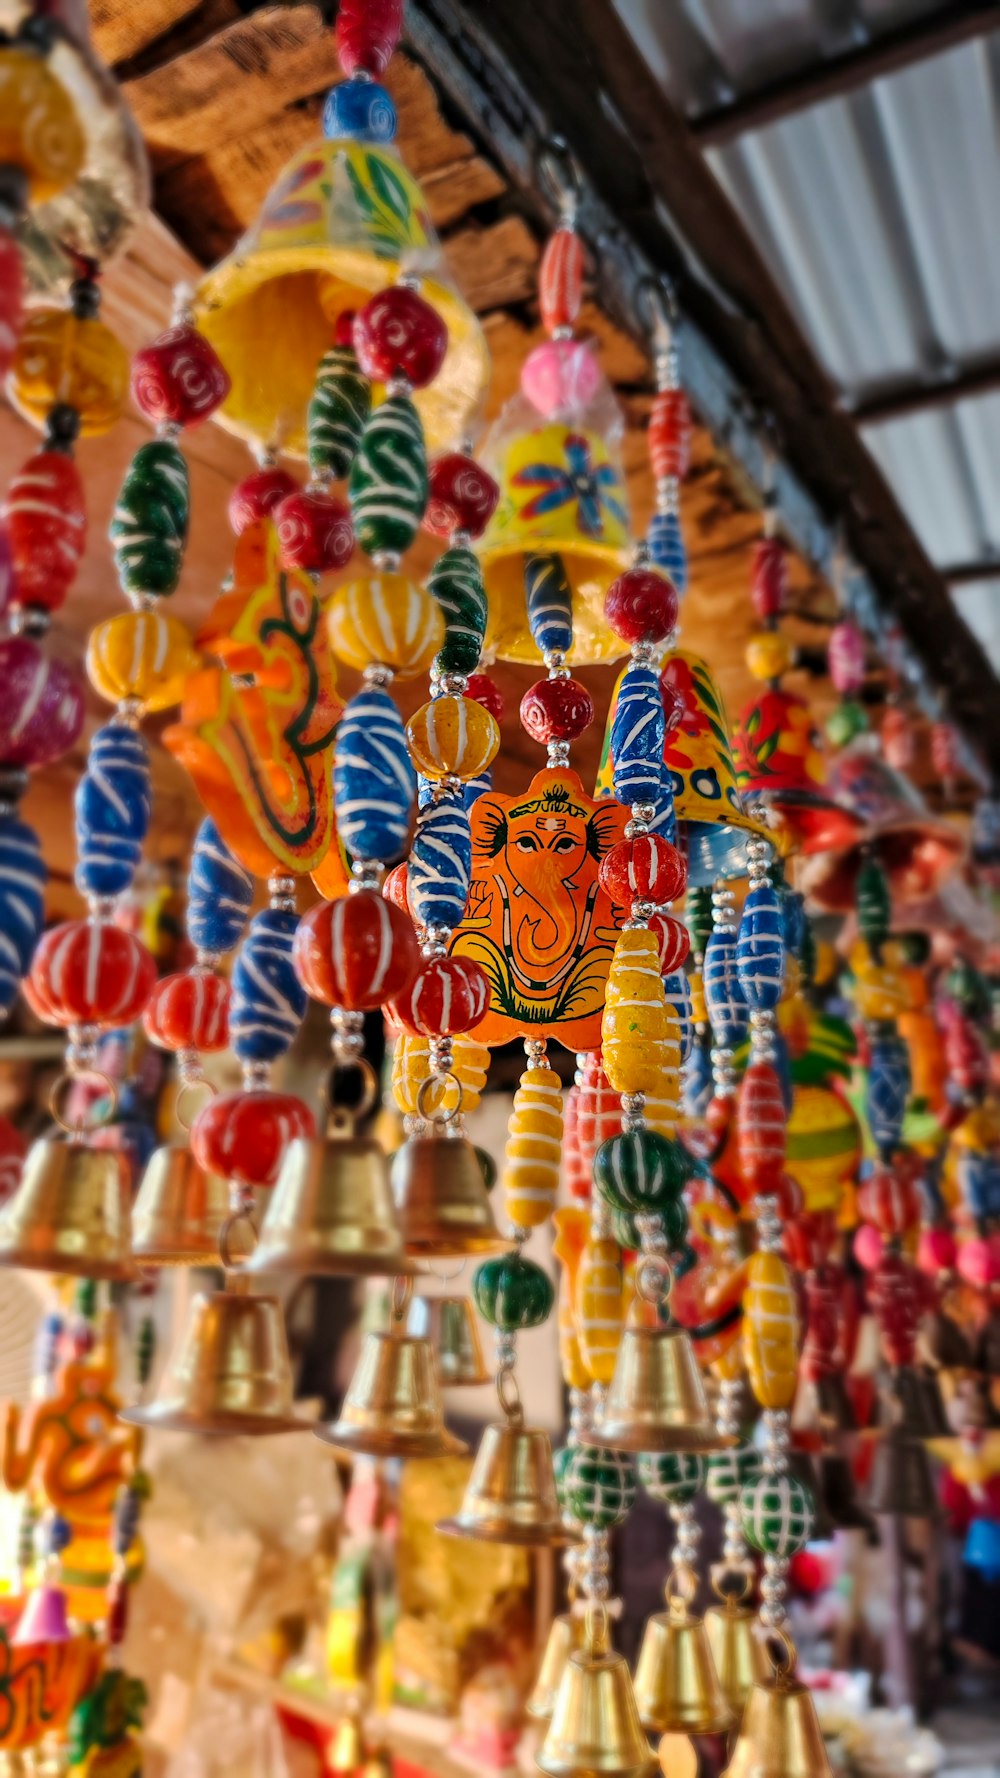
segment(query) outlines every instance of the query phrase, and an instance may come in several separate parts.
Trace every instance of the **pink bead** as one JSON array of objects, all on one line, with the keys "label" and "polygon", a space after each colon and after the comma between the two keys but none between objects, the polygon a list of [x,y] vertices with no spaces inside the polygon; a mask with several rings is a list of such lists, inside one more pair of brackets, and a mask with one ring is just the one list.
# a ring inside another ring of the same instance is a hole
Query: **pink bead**
[{"label": "pink bead", "polygon": [[690,951],[690,936],[683,922],[666,913],[654,912],[649,918],[649,928],[657,938],[659,945],[659,967],[661,975],[671,974],[683,965]]},{"label": "pink bead", "polygon": [[655,569],[633,568],[627,570],[613,582],[605,597],[605,617],[617,636],[630,643],[646,641],[659,642],[668,637],[676,624],[679,606],[677,593],[671,582]]},{"label": "pink bead", "polygon": [[538,681],[524,694],[520,706],[520,720],[525,731],[539,744],[576,739],[594,720],[594,705],[589,692],[580,682],[572,678],[555,677]]},{"label": "pink bead", "polygon": [[934,1278],[942,1272],[954,1270],[956,1260],[956,1243],[950,1230],[943,1227],[923,1228],[919,1235],[916,1263],[920,1271]]},{"label": "pink bead", "polygon": [[64,663],[52,659],[31,636],[14,636],[0,642],[0,685],[4,686],[0,705],[0,762],[34,770],[59,758],[73,746],[82,732],[85,710],[83,691],[79,680]]},{"label": "pink bead", "polygon": [[448,538],[456,531],[466,532],[474,540],[482,535],[494,513],[499,497],[499,485],[474,459],[460,452],[451,452],[435,460],[429,470],[429,499],[422,523],[425,530],[435,536]]},{"label": "pink bead", "polygon": [[263,517],[272,515],[276,506],[287,497],[299,491],[299,485],[293,476],[279,468],[273,467],[259,470],[248,476],[233,489],[229,502],[228,513],[231,526],[236,535],[240,536],[249,526]]},{"label": "pink bead", "polygon": [[402,25],[402,0],[340,0],[336,25],[336,44],[341,67],[348,76],[365,71],[378,79],[385,71],[399,39]]},{"label": "pink bead", "polygon": [[81,477],[71,458],[55,450],[41,450],[32,455],[12,479],[5,509],[19,602],[53,611],[62,605],[76,574],[86,541],[86,512]]},{"label": "pink bead", "polygon": [[162,334],[133,357],[131,384],[133,400],[153,424],[171,423],[184,426],[196,424],[210,416],[225,400],[231,389],[230,378],[213,346],[190,324],[180,323]]},{"label": "pink bead", "polygon": [[20,250],[12,235],[7,230],[0,230],[0,382],[5,378],[12,362],[23,319],[23,274]]},{"label": "pink bead", "polygon": [[616,902],[630,909],[636,900],[660,905],[673,901],[684,892],[687,880],[686,862],[678,849],[661,835],[652,833],[617,842],[607,853],[599,868],[600,884]]},{"label": "pink bead", "polygon": [[974,1237],[959,1244],[957,1259],[957,1270],[960,1277],[967,1283],[977,1289],[988,1289],[1000,1283],[1000,1246],[995,1236],[986,1238]]},{"label": "pink bead", "polygon": [[355,316],[353,331],[354,348],[361,368],[369,378],[386,383],[397,377],[405,378],[416,388],[423,388],[436,377],[444,361],[448,337],[447,325],[433,307],[416,291],[401,284],[380,291]]},{"label": "pink bead", "polygon": [[848,619],[836,624],[830,635],[828,645],[828,664],[830,677],[835,688],[841,696],[851,698],[855,696],[863,684],[865,672],[865,649],[863,636],[856,624]]},{"label": "pink bead", "polygon": [[855,1233],[853,1245],[854,1254],[860,1266],[867,1272],[873,1272],[878,1266],[883,1256],[884,1246],[883,1237],[872,1224],[862,1224]]},{"label": "pink bead", "polygon": [[504,700],[500,689],[494,680],[484,673],[474,673],[467,678],[466,695],[482,705],[492,714],[499,724],[502,720],[504,709]]},{"label": "pink bead", "polygon": [[539,275],[539,298],[542,320],[547,331],[554,332],[557,328],[572,327],[576,322],[581,306],[584,256],[582,241],[572,228],[561,227],[550,238],[543,253]]},{"label": "pink bead", "polygon": [[346,503],[323,491],[297,488],[274,508],[273,517],[277,529],[283,566],[317,574],[339,570],[347,563],[353,551],[354,539],[350,511]]},{"label": "pink bead", "polygon": [[884,713],[881,731],[881,739],[885,762],[897,771],[906,772],[912,764],[914,757],[914,737],[911,723],[906,711],[896,705],[889,705]]},{"label": "pink bead", "polygon": [[580,413],[593,399],[601,385],[601,371],[593,352],[586,342],[575,340],[550,340],[533,348],[522,367],[520,382],[523,394],[539,414],[550,419],[559,414]]}]

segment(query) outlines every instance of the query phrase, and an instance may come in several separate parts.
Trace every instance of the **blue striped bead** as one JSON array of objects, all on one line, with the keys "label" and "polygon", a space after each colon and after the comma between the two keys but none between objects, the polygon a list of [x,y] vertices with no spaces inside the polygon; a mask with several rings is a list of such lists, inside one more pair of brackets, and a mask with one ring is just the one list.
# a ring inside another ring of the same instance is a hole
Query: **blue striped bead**
[{"label": "blue striped bead", "polygon": [[957,1168],[958,1183],[964,1202],[975,1221],[992,1220],[1000,1215],[1000,1160],[989,1150],[969,1150],[960,1150]]},{"label": "blue striped bead", "polygon": [[611,731],[611,748],[615,796],[624,805],[659,802],[664,786],[663,755],[665,740],[665,718],[658,671],[652,666],[633,665],[626,670],[620,685]]},{"label": "blue striped bead", "polygon": [[307,996],[294,970],[292,959],[293,942],[298,920],[296,912],[268,907],[254,916],[232,972],[232,996],[229,1024],[232,1048],[241,1062],[270,1062],[285,1054],[296,1036],[306,1012]]},{"label": "blue striped bead", "polygon": [[765,883],[751,889],[746,897],[737,941],[736,958],[739,983],[748,1006],[755,1011],[774,1010],[780,1001],[785,969],[784,915],[780,898],[772,884]]},{"label": "blue striped bead", "polygon": [[524,580],[529,628],[534,642],[543,655],[551,651],[558,651],[568,655],[573,643],[572,593],[561,557],[557,554],[531,554],[524,558]]},{"label": "blue striped bead", "polygon": [[417,924],[455,928],[464,917],[471,879],[472,847],[469,818],[460,792],[426,806],[419,814],[408,866],[407,882],[409,907]]},{"label": "blue striped bead", "polygon": [[678,1020],[681,1053],[680,1058],[682,1066],[691,1056],[694,1035],[692,997],[689,979],[684,969],[678,969],[663,977],[666,1004],[673,1008]]},{"label": "blue striped bead", "polygon": [[703,1116],[714,1089],[714,1084],[710,1051],[702,1042],[693,1046],[683,1076],[683,1106],[685,1115],[693,1118]]},{"label": "blue striped bead", "polygon": [[679,516],[673,512],[655,514],[650,522],[647,534],[647,545],[652,563],[667,574],[673,583],[679,596],[685,592],[688,582],[688,563],[687,552],[682,533]]},{"label": "blue striped bead", "polygon": [[784,943],[786,955],[798,958],[805,940],[807,921],[804,896],[799,892],[785,888],[781,895]]},{"label": "blue striped bead", "polygon": [[416,781],[407,746],[403,721],[395,704],[384,687],[370,686],[357,693],[349,702],[336,734],[333,782],[338,831],[342,842],[356,859],[392,862],[398,859],[407,839]]},{"label": "blue striped bead", "polygon": [[328,140],[346,139],[374,144],[389,144],[395,139],[397,128],[397,114],[390,96],[384,87],[372,80],[347,79],[332,88],[327,95],[323,115],[323,131]]},{"label": "blue striped bead", "polygon": [[881,1153],[888,1154],[898,1146],[911,1083],[909,1057],[905,1043],[895,1035],[875,1039],[871,1045],[866,1094],[866,1114],[873,1141]]},{"label": "blue striped bead", "polygon": [[33,829],[15,815],[0,817],[0,1017],[5,1017],[13,1005],[21,979],[27,972],[44,923],[44,890],[47,874],[38,839]]},{"label": "blue striped bead", "polygon": [[742,1041],[748,1029],[748,1011],[736,969],[736,934],[727,928],[713,928],[706,947],[703,976],[705,999],[712,1031],[714,1045],[718,1047],[734,1047]]},{"label": "blue striped bead", "polygon": [[492,769],[488,768],[478,776],[463,782],[463,798],[466,811],[470,810],[479,797],[492,789],[493,781]]},{"label": "blue striped bead", "polygon": [[188,899],[187,926],[189,936],[196,949],[223,955],[234,949],[243,934],[253,900],[254,888],[252,876],[232,854],[211,818],[206,817],[199,828],[194,842],[187,886]]},{"label": "blue striped bead", "polygon": [[95,733],[90,746],[87,769],[75,792],[76,837],[78,858],[76,885],[84,895],[117,896],[130,887],[141,859],[142,848],[149,826],[151,802],[150,764],[147,744],[140,734],[120,722],[111,722]]},{"label": "blue striped bead", "polygon": [[656,798],[649,799],[653,803],[654,813],[649,825],[651,830],[660,834],[672,844],[678,844],[678,827],[674,799],[673,776],[664,761],[661,765],[659,787]]}]

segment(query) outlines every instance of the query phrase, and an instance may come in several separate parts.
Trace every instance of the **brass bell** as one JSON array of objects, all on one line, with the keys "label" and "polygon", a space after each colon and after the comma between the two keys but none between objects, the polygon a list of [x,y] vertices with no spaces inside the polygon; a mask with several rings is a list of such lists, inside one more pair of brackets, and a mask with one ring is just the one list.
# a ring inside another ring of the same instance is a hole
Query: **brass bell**
[{"label": "brass bell", "polygon": [[707,1608],[704,1619],[705,1633],[711,1650],[719,1685],[736,1721],[740,1721],[752,1686],[759,1679],[765,1677],[768,1667],[761,1641],[755,1632],[756,1613],[731,1593],[726,1593],[723,1603]]},{"label": "brass bell", "polygon": [[581,1620],[570,1612],[556,1616],[553,1620],[533,1689],[525,1704],[527,1714],[537,1720],[548,1721],[552,1715],[556,1697],[569,1656],[579,1645]]},{"label": "brass bell", "polygon": [[535,1763],[553,1778],[640,1778],[656,1768],[642,1727],[629,1671],[624,1658],[609,1648],[607,1611],[592,1607],[588,1615],[582,1646],[569,1654],[555,1700],[551,1720]]},{"label": "brass bell", "polygon": [[130,1193],[127,1162],[122,1152],[95,1148],[80,1140],[57,1137],[34,1141],[25,1159],[18,1188],[0,1215],[0,1265],[109,1280],[122,1280],[135,1276],[130,1254]]},{"label": "brass bell", "polygon": [[814,1379],[801,1379],[798,1386],[792,1412],[791,1427],[793,1433],[820,1431],[832,1433],[848,1433],[856,1430],[856,1421],[842,1373],[837,1372]]},{"label": "brass bell", "polygon": [[635,1672],[635,1696],[643,1726],[651,1732],[693,1735],[723,1733],[731,1727],[735,1717],[716,1673],[712,1650],[702,1618],[689,1611],[689,1601],[680,1589],[671,1593],[672,1576],[667,1591],[668,1610],[649,1617]]},{"label": "brass bell", "polygon": [[511,1250],[513,1242],[503,1237],[497,1227],[476,1149],[465,1137],[423,1136],[408,1138],[393,1157],[391,1172],[392,1190],[405,1251],[412,1257],[464,1257]]},{"label": "brass bell", "polygon": [[938,1504],[926,1449],[922,1441],[908,1437],[899,1427],[892,1427],[879,1440],[874,1459],[869,1503],[873,1513],[903,1517],[928,1518],[937,1515]]},{"label": "brass bell", "polygon": [[900,1431],[906,1439],[926,1440],[949,1436],[952,1430],[945,1414],[936,1381],[929,1373],[922,1372],[913,1366],[898,1366],[892,1373],[886,1403],[888,1423]]},{"label": "brass bell", "polygon": [[132,1211],[131,1224],[133,1257],[142,1264],[155,1267],[217,1265],[219,1232],[229,1213],[228,1184],[218,1176],[206,1173],[197,1163],[187,1143],[170,1143],[155,1150],[146,1167]]},{"label": "brass bell", "polygon": [[458,1515],[438,1523],[437,1531],[480,1541],[523,1546],[557,1547],[577,1541],[576,1534],[564,1526],[557,1497],[550,1441],[547,1432],[523,1427],[519,1405],[509,1409],[506,1422],[485,1427]]},{"label": "brass bell", "polygon": [[333,1773],[346,1774],[358,1772],[364,1761],[364,1746],[359,1716],[354,1713],[348,1713],[339,1720],[326,1753],[324,1763],[327,1770]]},{"label": "brass bell", "polygon": [[323,1137],[295,1139],[289,1144],[263,1220],[259,1241],[248,1270],[255,1274],[274,1272],[299,1275],[394,1275],[408,1270],[394,1211],[385,1158],[379,1146],[369,1138],[356,1135],[351,1114],[333,1111]]},{"label": "brass bell", "polygon": [[481,1385],[491,1379],[484,1360],[477,1321],[471,1300],[464,1296],[433,1296],[417,1295],[410,1305],[407,1329],[412,1336],[427,1340],[432,1348],[437,1376],[442,1386],[451,1387]]},{"label": "brass bell", "polygon": [[629,1452],[714,1452],[730,1447],[736,1440],[718,1432],[709,1412],[704,1385],[687,1331],[677,1325],[640,1325],[633,1314],[624,1330],[613,1374],[602,1411],[588,1435],[589,1442]]},{"label": "brass bell", "polygon": [[416,1458],[464,1453],[468,1447],[445,1429],[440,1388],[435,1372],[432,1348],[426,1339],[410,1337],[404,1330],[404,1316],[409,1304],[409,1282],[401,1278],[394,1289],[390,1331],[367,1334],[337,1422],[315,1428],[318,1437],[344,1451],[380,1457]]},{"label": "brass bell", "polygon": [[251,1295],[235,1289],[197,1295],[192,1302],[186,1328],[166,1367],[153,1402],[124,1410],[120,1417],[131,1424],[212,1435],[257,1435],[310,1429],[311,1422],[293,1413],[293,1384],[282,1312],[276,1298]]},{"label": "brass bell", "polygon": [[741,1728],[722,1778],[832,1778],[832,1771],[812,1696],[790,1667],[753,1683],[744,1712]]}]

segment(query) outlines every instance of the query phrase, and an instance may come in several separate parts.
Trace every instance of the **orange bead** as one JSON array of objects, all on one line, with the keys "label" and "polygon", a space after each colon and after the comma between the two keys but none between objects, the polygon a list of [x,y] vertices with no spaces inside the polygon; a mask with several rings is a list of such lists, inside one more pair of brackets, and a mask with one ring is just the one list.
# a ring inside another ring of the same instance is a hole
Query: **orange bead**
[{"label": "orange bead", "polygon": [[127,354],[112,332],[97,317],[79,318],[69,309],[45,309],[29,312],[18,344],[7,385],[11,400],[22,416],[41,429],[53,404],[66,403],[78,412],[82,436],[97,436],[109,430],[121,413],[128,387],[129,367]]},{"label": "orange bead", "polygon": [[583,245],[578,235],[571,228],[560,228],[549,239],[542,257],[539,279],[539,297],[543,323],[549,332],[573,326],[579,314],[582,299]]},{"label": "orange bead", "polygon": [[38,204],[64,190],[79,174],[87,151],[84,134],[71,96],[40,55],[10,46],[0,49],[0,163],[19,167],[27,174],[30,199]]},{"label": "orange bead", "polygon": [[648,448],[654,476],[658,479],[670,477],[681,479],[686,475],[690,464],[691,436],[691,416],[686,396],[681,389],[667,389],[659,392],[654,399],[648,430]]},{"label": "orange bead", "polygon": [[500,731],[495,719],[485,707],[470,698],[447,695],[429,701],[416,712],[407,726],[407,739],[415,766],[426,778],[437,779],[453,776],[465,781],[479,776],[491,763],[499,749]]}]

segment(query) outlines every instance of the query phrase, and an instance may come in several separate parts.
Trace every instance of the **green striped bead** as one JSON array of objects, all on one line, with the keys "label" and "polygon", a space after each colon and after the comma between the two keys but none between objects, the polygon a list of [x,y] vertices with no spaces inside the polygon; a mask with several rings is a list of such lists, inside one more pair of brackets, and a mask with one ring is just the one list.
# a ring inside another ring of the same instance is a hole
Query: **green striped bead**
[{"label": "green striped bead", "polygon": [[424,513],[429,493],[427,455],[421,420],[408,396],[392,396],[371,413],[354,459],[349,476],[349,494],[356,539],[369,556],[384,552],[400,555],[412,544]]},{"label": "green striped bead", "polygon": [[760,1552],[785,1558],[803,1550],[813,1534],[815,1523],[815,1503],[812,1492],[797,1476],[789,1473],[774,1474],[765,1472],[744,1487],[740,1495],[740,1509],[743,1532],[748,1543]]},{"label": "green striped bead", "polygon": [[[677,1253],[683,1244],[688,1231],[689,1221],[684,1200],[680,1197],[668,1203],[654,1213],[659,1217],[667,1249],[672,1255]],[[638,1225],[640,1216],[654,1212],[611,1212],[615,1237],[624,1249],[639,1249],[642,1244],[642,1232]]]},{"label": "green striped bead", "polygon": [[353,348],[348,345],[332,347],[320,361],[313,395],[308,408],[308,462],[313,475],[339,480],[347,478],[371,412],[371,389],[368,380],[360,370]]},{"label": "green striped bead", "polygon": [[707,1459],[705,1488],[709,1498],[720,1508],[739,1500],[744,1487],[760,1474],[762,1459],[755,1445],[746,1444],[712,1454]]},{"label": "green striped bead", "polygon": [[601,1529],[607,1529],[624,1521],[635,1502],[637,1487],[636,1469],[633,1460],[624,1453],[581,1445],[576,1452],[566,1478],[565,1486],[566,1510],[577,1523]]},{"label": "green striped bead", "polygon": [[445,551],[437,561],[426,583],[441,607],[445,617],[445,640],[437,659],[441,671],[467,675],[475,671],[479,661],[486,628],[488,610],[481,566],[474,552],[467,547],[455,546]]},{"label": "green striped bead", "polygon": [[595,1156],[594,1169],[595,1184],[603,1202],[615,1212],[660,1213],[677,1200],[692,1170],[690,1159],[680,1143],[651,1129],[637,1129],[622,1132],[602,1143]]},{"label": "green striped bead", "polygon": [[703,1489],[705,1478],[705,1460],[695,1453],[673,1453],[643,1453],[637,1458],[638,1476],[644,1488],[654,1499],[667,1506],[688,1504]]},{"label": "green striped bead", "polygon": [[188,531],[190,504],[188,468],[184,456],[172,439],[154,439],[141,446],[134,455],[123,482],[109,528],[121,586],[127,594],[171,595],[178,585]]},{"label": "green striped bead", "polygon": [[510,1332],[542,1325],[551,1313],[554,1302],[554,1289],[549,1277],[537,1264],[515,1253],[488,1260],[478,1268],[472,1279],[472,1292],[479,1311],[492,1326]]}]

